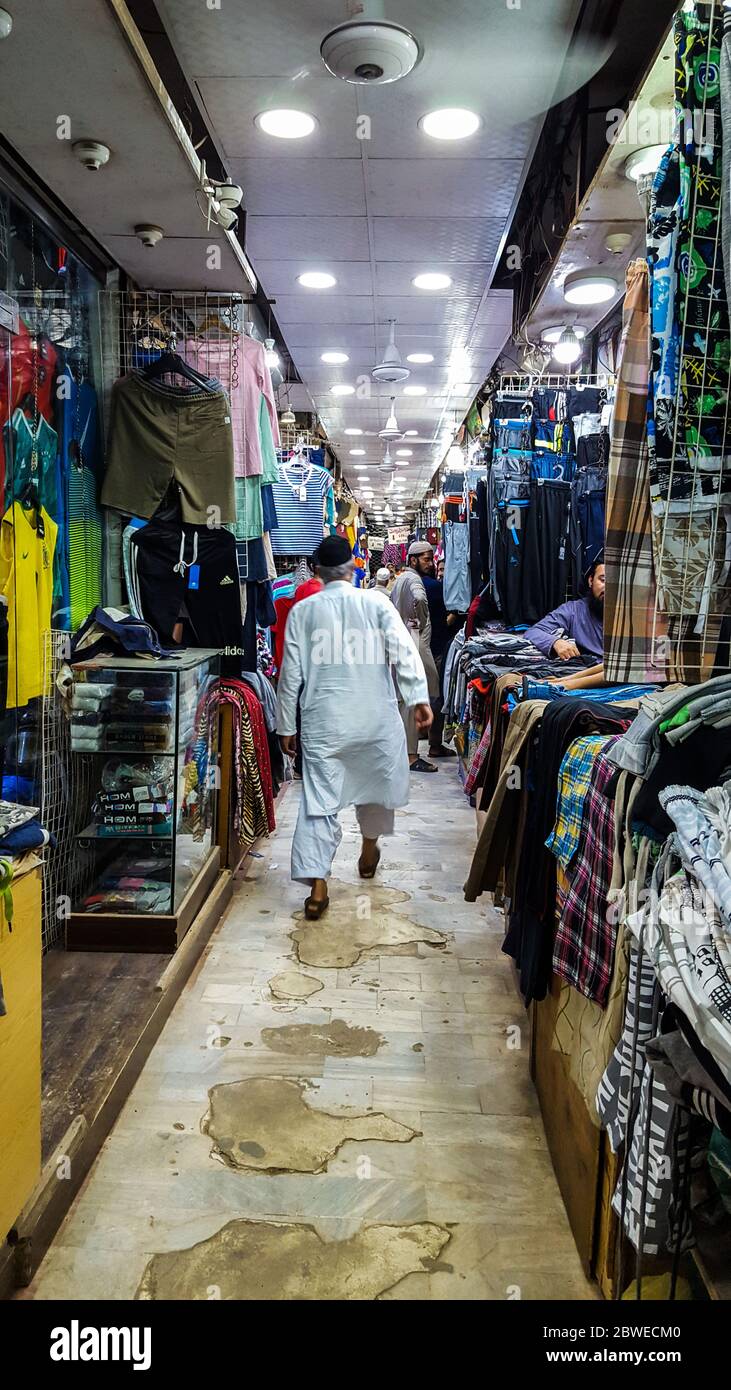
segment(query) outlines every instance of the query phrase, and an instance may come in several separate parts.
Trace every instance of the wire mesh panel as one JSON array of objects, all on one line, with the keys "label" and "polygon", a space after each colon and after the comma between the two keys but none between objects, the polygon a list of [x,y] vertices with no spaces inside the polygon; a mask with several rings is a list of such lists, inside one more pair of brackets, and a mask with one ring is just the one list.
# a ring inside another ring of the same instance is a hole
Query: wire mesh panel
[{"label": "wire mesh panel", "polygon": [[66,914],[71,902],[90,889],[89,868],[83,856],[79,857],[76,836],[83,827],[88,809],[91,785],[91,759],[70,753],[70,721],[64,710],[56,680],[68,656],[69,634],[58,629],[45,633],[44,652],[44,695],[42,702],[41,824],[57,838],[56,848],[47,854],[43,872],[42,944],[44,952],[62,938]]},{"label": "wire mesh panel", "polygon": [[676,17],[676,108],[679,136],[660,167],[651,192],[648,242],[656,302],[669,264],[674,277],[667,316],[671,337],[654,316],[651,464],[652,535],[657,585],[654,626],[657,641],[665,647],[669,676],[693,682],[729,668],[728,641],[731,612],[731,462],[729,458],[729,314],[721,208],[724,164],[718,72],[725,10],[720,0],[688,6]]},{"label": "wire mesh panel", "polygon": [[[221,384],[230,401],[235,463],[236,535],[242,578],[248,574],[248,542],[260,532],[260,505],[250,474],[251,429],[245,405],[247,399],[244,388],[245,362],[253,343],[261,344],[247,313],[250,300],[238,294],[202,291],[116,290],[99,291],[102,382],[102,400],[108,432],[112,416],[112,389],[117,379],[133,371],[144,372],[166,353],[176,354],[187,366]],[[123,546],[119,516],[110,511],[107,520],[107,552],[112,559],[107,567],[107,602],[121,602],[126,590],[123,578]],[[175,373],[163,377],[174,380]]]}]

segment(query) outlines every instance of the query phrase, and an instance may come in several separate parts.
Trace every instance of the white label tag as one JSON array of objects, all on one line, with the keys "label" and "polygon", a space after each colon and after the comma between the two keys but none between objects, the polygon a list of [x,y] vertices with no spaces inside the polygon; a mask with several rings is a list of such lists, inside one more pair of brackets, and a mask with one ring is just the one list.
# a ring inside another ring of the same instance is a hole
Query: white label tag
[{"label": "white label tag", "polygon": [[225,418],[224,416],[224,423],[228,426],[231,422],[231,418],[230,416],[226,416]]},{"label": "white label tag", "polygon": [[299,493],[299,500],[303,502],[307,500],[307,493],[306,484],[300,484]]}]

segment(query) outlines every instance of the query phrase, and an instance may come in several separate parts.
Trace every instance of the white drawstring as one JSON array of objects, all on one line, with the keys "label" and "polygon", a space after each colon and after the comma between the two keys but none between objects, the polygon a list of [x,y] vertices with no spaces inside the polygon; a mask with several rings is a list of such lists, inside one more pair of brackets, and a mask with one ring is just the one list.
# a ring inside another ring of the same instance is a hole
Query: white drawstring
[{"label": "white drawstring", "polygon": [[187,563],[184,559],[185,544],[186,540],[185,532],[181,532],[181,539],[179,561],[174,567],[174,572],[179,574],[184,577],[185,571],[195,565],[197,561],[198,551],[198,534],[194,531],[193,540],[193,556],[191,562]]}]

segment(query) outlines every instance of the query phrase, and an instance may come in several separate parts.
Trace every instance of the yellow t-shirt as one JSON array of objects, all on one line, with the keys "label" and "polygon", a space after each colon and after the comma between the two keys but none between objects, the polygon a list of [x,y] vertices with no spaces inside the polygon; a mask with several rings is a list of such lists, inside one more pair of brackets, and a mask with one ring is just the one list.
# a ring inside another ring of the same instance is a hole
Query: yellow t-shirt
[{"label": "yellow t-shirt", "polygon": [[41,537],[36,526],[36,512],[15,501],[5,514],[0,525],[0,592],[6,597],[8,606],[8,676],[7,709],[21,707],[44,693],[43,678],[44,633],[51,628],[54,558],[58,528],[44,508],[40,512],[44,533]]}]

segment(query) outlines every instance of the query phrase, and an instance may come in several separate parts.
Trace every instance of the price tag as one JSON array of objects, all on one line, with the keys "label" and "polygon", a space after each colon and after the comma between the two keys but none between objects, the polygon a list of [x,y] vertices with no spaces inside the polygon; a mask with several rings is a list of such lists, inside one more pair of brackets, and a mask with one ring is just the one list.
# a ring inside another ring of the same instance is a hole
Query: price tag
[{"label": "price tag", "polygon": [[198,590],[200,581],[200,564],[194,564],[190,566],[188,573],[188,588],[192,590]]},{"label": "price tag", "polygon": [[299,490],[299,500],[304,503],[307,499],[307,492],[306,483],[301,483]]}]

